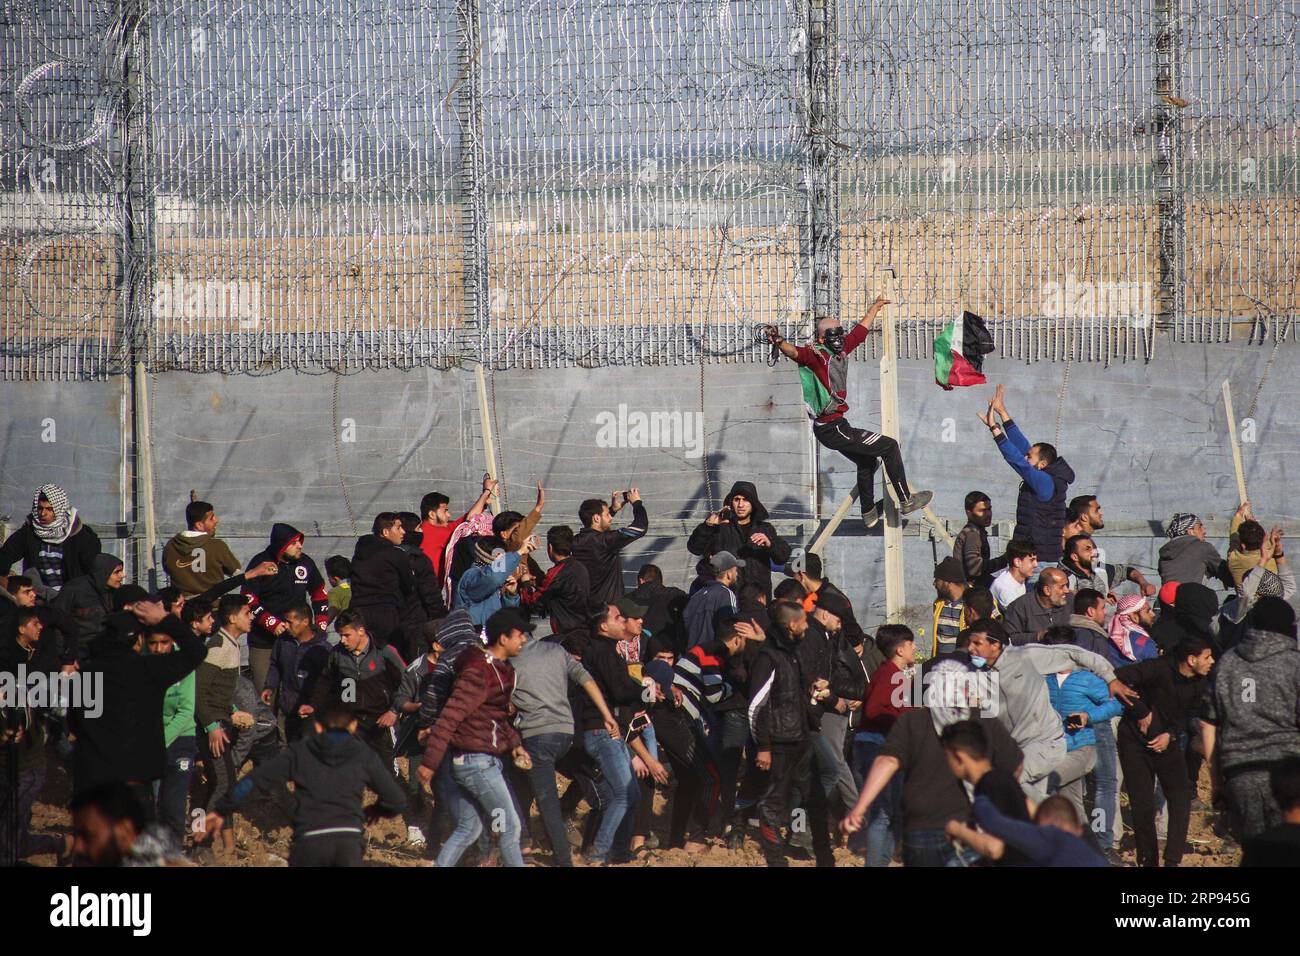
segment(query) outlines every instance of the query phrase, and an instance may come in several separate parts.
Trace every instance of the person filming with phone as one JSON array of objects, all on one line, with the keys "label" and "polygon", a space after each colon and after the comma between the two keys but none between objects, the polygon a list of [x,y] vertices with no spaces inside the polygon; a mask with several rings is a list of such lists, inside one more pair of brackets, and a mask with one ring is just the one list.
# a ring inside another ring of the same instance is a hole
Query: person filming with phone
[{"label": "person filming with phone", "polygon": [[725,498],[723,506],[695,528],[687,543],[688,550],[702,559],[698,570],[702,577],[708,578],[707,561],[719,552],[728,552],[742,561],[739,579],[735,586],[737,592],[746,584],[753,584],[760,588],[769,602],[772,596],[771,574],[773,565],[784,566],[791,554],[791,546],[779,536],[768,518],[768,512],[760,500],[755,485],[747,481],[736,481]]}]

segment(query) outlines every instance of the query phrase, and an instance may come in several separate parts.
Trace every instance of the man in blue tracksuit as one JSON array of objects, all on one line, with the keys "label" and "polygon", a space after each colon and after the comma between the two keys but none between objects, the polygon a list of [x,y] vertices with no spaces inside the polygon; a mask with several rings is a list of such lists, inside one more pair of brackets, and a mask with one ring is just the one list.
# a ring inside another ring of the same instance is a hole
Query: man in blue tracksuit
[{"label": "man in blue tracksuit", "polygon": [[[1048,792],[1056,792],[1067,798],[1077,811],[1080,820],[1087,820],[1083,800],[1085,776],[1096,769],[1095,814],[1089,825],[1104,849],[1112,844],[1112,823],[1117,812],[1118,784],[1117,774],[1118,758],[1110,720],[1122,714],[1122,704],[1112,696],[1105,681],[1088,670],[1046,675],[1049,699],[1065,725],[1067,757],[1051,775]],[[1049,628],[1042,642],[1046,644],[1068,644],[1074,641],[1074,630],[1067,626]]]},{"label": "man in blue tracksuit", "polygon": [[[1068,489],[1076,476],[1065,460],[1058,456],[1055,447],[1045,443],[1030,444],[1008,413],[1003,401],[1004,387],[999,385],[986,415],[979,416],[990,430],[1004,458],[1022,479],[1017,502],[1016,519],[1012,539],[1033,541],[1041,564],[1045,566],[1060,561],[1062,549],[1061,534],[1066,522],[1066,505]],[[1001,418],[1001,424],[996,423],[995,414]]]}]

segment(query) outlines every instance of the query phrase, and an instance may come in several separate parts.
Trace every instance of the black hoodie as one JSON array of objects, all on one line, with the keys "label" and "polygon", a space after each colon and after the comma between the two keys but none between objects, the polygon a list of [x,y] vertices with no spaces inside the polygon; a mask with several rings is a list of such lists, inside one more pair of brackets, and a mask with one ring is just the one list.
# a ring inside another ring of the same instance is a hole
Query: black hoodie
[{"label": "black hoodie", "polygon": [[[737,481],[724,499],[729,510],[733,498],[739,495],[751,502],[753,509],[748,523],[740,526],[733,512],[730,517],[713,525],[703,522],[694,529],[688,541],[688,551],[705,559],[721,551],[727,551],[746,562],[735,588],[737,594],[746,583],[756,584],[770,601],[772,591],[771,564],[782,566],[788,561],[791,551],[790,545],[779,537],[768,519],[768,512],[759,499],[754,484],[744,481]],[[759,547],[749,540],[756,533],[763,533],[771,543],[771,547]]]},{"label": "black hoodie", "polygon": [[277,563],[279,568],[277,574],[246,581],[241,592],[252,599],[254,624],[248,640],[251,647],[270,649],[274,646],[277,628],[283,621],[283,615],[290,607],[311,604],[316,628],[323,633],[327,630],[329,619],[328,593],[323,579],[315,562],[303,552],[296,560],[284,557],[284,549],[295,539],[303,536],[295,527],[284,523],[275,523],[272,527],[268,546],[248,563],[247,571],[266,561]]},{"label": "black hoodie", "polygon": [[224,816],[229,816],[254,788],[269,792],[282,789],[287,782],[294,782],[292,823],[295,840],[319,831],[344,829],[364,833],[365,815],[362,807],[365,788],[369,788],[379,796],[377,807],[380,813],[391,816],[404,812],[408,799],[390,770],[371,748],[344,730],[328,730],[297,741],[239,781],[214,809]]},{"label": "black hoodie", "polygon": [[1176,607],[1171,611],[1163,611],[1159,621],[1151,628],[1151,636],[1163,653],[1167,653],[1188,637],[1197,636],[1209,640],[1218,656],[1221,649],[1211,627],[1211,623],[1218,613],[1219,607],[1215,593],[1203,584],[1192,582],[1182,582],[1176,591]]},{"label": "black hoodie", "polygon": [[117,614],[110,617],[105,631],[92,643],[81,666],[82,677],[101,691],[96,701],[85,700],[82,708],[70,711],[77,738],[73,753],[74,783],[77,790],[109,781],[147,781],[162,778],[167,765],[163,721],[164,699],[169,687],[197,669],[206,656],[205,642],[173,616],[166,616],[156,629],[171,634],[177,646],[175,653],[158,655],[136,653],[131,639],[141,628],[130,614]]},{"label": "black hoodie", "polygon": [[107,618],[113,611],[113,589],[108,587],[107,582],[113,571],[123,565],[123,561],[113,555],[101,552],[92,558],[90,573],[64,586],[52,603],[54,607],[70,616],[76,622],[77,630],[75,637],[78,659],[84,658],[89,645],[101,632]]}]

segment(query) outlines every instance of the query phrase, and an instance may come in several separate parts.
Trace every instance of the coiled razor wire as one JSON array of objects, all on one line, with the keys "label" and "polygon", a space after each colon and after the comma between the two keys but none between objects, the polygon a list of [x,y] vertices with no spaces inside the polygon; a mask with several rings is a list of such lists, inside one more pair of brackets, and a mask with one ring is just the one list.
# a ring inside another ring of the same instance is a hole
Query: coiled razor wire
[{"label": "coiled razor wire", "polygon": [[[813,323],[813,234],[832,237],[832,293],[845,320],[858,318],[892,269],[900,357],[925,358],[943,325],[967,308],[989,319],[1002,359],[1106,363],[1151,358],[1158,329],[1183,342],[1294,341],[1300,299],[1300,0],[656,0],[278,0],[233,5],[19,0],[0,15],[0,158],[7,215],[0,223],[0,377],[69,378],[120,371],[128,339],[144,343],[150,369],[254,374],[452,366],[469,359],[500,369],[764,361],[752,327],[770,323],[799,338]],[[828,57],[813,70],[810,25],[829,6]],[[125,150],[127,120],[149,131],[147,156]],[[834,107],[812,123],[817,76]],[[1160,235],[1172,241],[1172,266],[1161,266]],[[130,90],[130,65],[142,69],[146,90]],[[122,319],[125,292],[144,310]],[[819,171],[812,144],[831,150]],[[143,40],[147,63],[128,62]]]}]

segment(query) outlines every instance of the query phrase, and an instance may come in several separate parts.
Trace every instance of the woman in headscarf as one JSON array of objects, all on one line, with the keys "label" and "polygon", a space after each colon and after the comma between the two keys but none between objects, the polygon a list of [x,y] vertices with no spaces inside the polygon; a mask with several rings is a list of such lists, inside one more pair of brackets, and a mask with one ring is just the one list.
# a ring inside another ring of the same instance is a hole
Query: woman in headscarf
[{"label": "woman in headscarf", "polygon": [[1127,595],[1119,599],[1115,613],[1110,623],[1108,635],[1110,640],[1109,657],[1116,667],[1154,658],[1159,656],[1158,646],[1147,630],[1155,623],[1155,616],[1146,597],[1141,595]]},{"label": "woman in headscarf", "polygon": [[64,490],[57,485],[45,484],[34,493],[32,510],[26,522],[6,540],[0,550],[0,573],[7,574],[16,561],[23,561],[23,570],[36,569],[44,587],[56,592],[72,580],[92,573],[94,557],[101,552],[101,543],[92,528],[82,522],[76,508],[72,507]]}]

